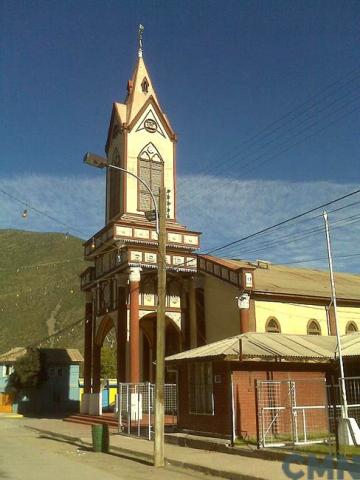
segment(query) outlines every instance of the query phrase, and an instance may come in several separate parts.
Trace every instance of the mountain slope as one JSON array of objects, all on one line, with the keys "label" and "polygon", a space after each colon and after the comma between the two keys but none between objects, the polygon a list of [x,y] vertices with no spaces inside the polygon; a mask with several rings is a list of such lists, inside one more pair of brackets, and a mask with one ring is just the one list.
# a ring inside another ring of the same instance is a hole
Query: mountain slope
[{"label": "mountain slope", "polygon": [[[82,318],[84,314],[83,295],[80,290],[79,274],[84,268],[82,241],[78,238],[58,233],[42,233],[12,230],[0,230],[0,353],[17,346],[26,346],[52,334]],[[69,329],[41,346],[48,346],[82,348],[83,344],[83,324],[82,322],[73,329]]]}]

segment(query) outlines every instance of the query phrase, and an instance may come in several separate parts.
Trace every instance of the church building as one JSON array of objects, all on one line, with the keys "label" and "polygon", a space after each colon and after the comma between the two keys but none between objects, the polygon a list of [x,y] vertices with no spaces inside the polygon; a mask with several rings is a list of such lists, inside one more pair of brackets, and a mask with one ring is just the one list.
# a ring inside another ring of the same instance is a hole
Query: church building
[{"label": "church building", "polygon": [[[178,395],[181,401],[183,427],[189,429],[196,423],[198,432],[210,429],[207,414],[214,416],[212,433],[227,434],[234,422],[231,414],[225,430],[222,413],[233,401],[229,370],[242,379],[241,388],[248,385],[246,394],[253,396],[246,401],[254,417],[246,428],[254,435],[256,431],[254,381],[283,375],[287,378],[297,372],[302,378],[321,374],[323,380],[329,373],[328,362],[333,366],[336,328],[335,312],[331,300],[330,282],[327,272],[272,265],[263,261],[252,262],[225,259],[196,253],[200,246],[200,233],[184,226],[177,220],[176,159],[177,137],[163,109],[144,60],[140,29],[138,56],[133,73],[128,83],[124,103],[113,103],[106,143],[106,191],[105,226],[84,243],[85,258],[91,265],[81,274],[81,287],[85,295],[84,393],[81,404],[81,413],[101,414],[100,373],[102,344],[111,330],[115,331],[117,350],[117,381],[134,383],[155,381],[158,238],[155,222],[151,216],[154,206],[153,198],[142,182],[149,186],[157,203],[160,185],[167,190],[166,223],[166,256],[167,274],[166,297],[166,354],[168,361],[167,382],[178,383]],[[338,327],[341,335],[356,333],[360,328],[360,275],[337,274],[335,278],[338,292]],[[238,344],[240,340],[261,349],[261,353],[249,354],[253,363],[244,365],[241,359],[245,354],[238,348],[235,367],[231,370],[228,363],[222,363],[226,357],[234,363],[234,342]],[[356,364],[359,352],[349,354],[348,369]],[[292,364],[288,367],[272,368],[281,357]],[[301,350],[294,356],[289,351],[289,340]],[[187,404],[192,398],[195,403],[201,400],[201,408]],[[259,365],[259,355],[267,361]],[[319,358],[326,360],[318,369]],[[350,365],[350,358],[356,358],[356,362]],[[315,360],[310,356],[315,347]],[[315,340],[313,336],[328,337]],[[353,338],[359,343],[357,333]],[[220,363],[212,365],[214,359]]]},{"label": "church building", "polygon": [[[113,103],[105,149],[108,166],[106,174],[106,203],[105,226],[84,244],[85,259],[92,263],[81,275],[81,287],[86,295],[86,314],[84,360],[84,392],[82,406],[82,413],[99,413],[101,348],[107,334],[114,328],[116,333],[117,353],[117,378],[119,382],[153,381],[155,377],[155,366],[158,240],[154,221],[147,220],[147,213],[154,209],[151,196],[145,187],[133,174],[141,178],[150,188],[157,202],[160,186],[164,186],[167,192],[166,219],[166,258],[167,270],[166,323],[166,356],[195,346],[204,342],[202,310],[203,295],[194,278],[197,268],[196,250],[200,247],[199,232],[189,230],[178,222],[176,212],[176,153],[177,137],[161,105],[143,57],[142,39],[140,30],[138,57],[132,76],[127,85],[126,97],[123,103]],[[128,170],[128,174],[115,169],[110,165]]]}]

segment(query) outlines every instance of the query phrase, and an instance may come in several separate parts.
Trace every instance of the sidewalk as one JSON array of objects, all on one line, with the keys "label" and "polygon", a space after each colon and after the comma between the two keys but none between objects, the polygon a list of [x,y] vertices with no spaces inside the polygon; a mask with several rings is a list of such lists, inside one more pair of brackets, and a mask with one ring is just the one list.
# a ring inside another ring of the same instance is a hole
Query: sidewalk
[{"label": "sidewalk", "polygon": [[[167,465],[177,468],[182,468],[191,471],[231,480],[267,480],[297,478],[306,478],[310,472],[305,465],[297,464],[292,464],[287,476],[283,469],[284,461],[275,459],[269,460],[257,457],[257,450],[249,451],[250,457],[236,454],[231,454],[169,444],[165,444],[165,455]],[[28,428],[39,436],[68,443],[84,449],[92,449],[91,426],[66,422],[60,419],[48,419],[24,418],[17,420],[24,428]],[[149,465],[153,465],[153,442],[144,439],[129,437],[110,432],[110,453],[128,459],[137,460]],[[318,479],[342,478],[343,480],[360,478],[359,468],[354,476],[343,470],[335,471],[329,465],[325,466],[320,462],[311,473],[311,478]]]},{"label": "sidewalk", "polygon": [[[287,478],[282,469],[282,462],[234,455],[167,444],[164,447],[167,465],[188,469],[217,477],[226,478],[232,480],[264,480],[283,479]],[[90,426],[64,422],[58,419],[47,419],[25,418],[20,420],[23,425],[41,435],[47,436],[85,447],[91,447],[92,443]],[[139,459],[152,465],[153,457],[153,442],[146,440],[110,433],[110,453],[118,454],[133,459]]]}]

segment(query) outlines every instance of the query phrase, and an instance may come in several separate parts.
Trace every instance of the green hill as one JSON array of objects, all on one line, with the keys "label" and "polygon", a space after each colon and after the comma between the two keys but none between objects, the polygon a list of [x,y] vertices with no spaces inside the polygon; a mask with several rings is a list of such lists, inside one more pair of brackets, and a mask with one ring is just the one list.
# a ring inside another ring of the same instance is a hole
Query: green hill
[{"label": "green hill", "polygon": [[[42,233],[12,230],[0,230],[0,354],[16,346],[26,346],[46,337],[83,318],[84,314],[84,304],[83,295],[80,290],[79,273],[87,267],[83,259],[82,240],[59,233]],[[42,345],[47,346],[75,348],[83,348],[83,322],[72,329],[68,329]]]}]

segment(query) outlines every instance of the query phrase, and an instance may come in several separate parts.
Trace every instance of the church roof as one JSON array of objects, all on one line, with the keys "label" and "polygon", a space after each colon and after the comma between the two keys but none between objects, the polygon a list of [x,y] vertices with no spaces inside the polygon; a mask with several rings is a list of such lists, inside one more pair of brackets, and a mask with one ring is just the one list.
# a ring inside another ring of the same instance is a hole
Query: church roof
[{"label": "church roof", "polygon": [[[254,293],[264,293],[294,295],[310,296],[315,297],[331,297],[329,274],[327,270],[296,268],[287,266],[261,262],[250,262],[242,260],[228,259],[224,259],[207,255],[200,255],[200,257],[209,260],[233,271],[244,269],[254,269],[255,286]],[[337,299],[342,300],[360,300],[360,275],[339,272],[335,273],[336,295]]]},{"label": "church roof", "polygon": [[[327,361],[334,360],[337,356],[336,351],[337,341],[335,336],[298,335],[292,334],[270,333],[258,333],[253,332],[249,333],[241,334],[173,355],[166,358],[168,362],[175,361],[208,359],[229,360],[257,360],[270,361],[274,360],[295,361],[313,360],[314,361]],[[360,356],[360,332],[348,335],[343,335],[341,338],[342,352],[344,356]]]}]

